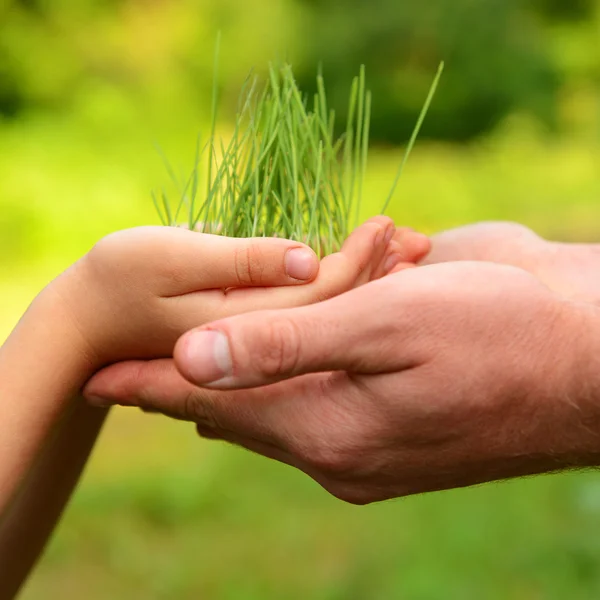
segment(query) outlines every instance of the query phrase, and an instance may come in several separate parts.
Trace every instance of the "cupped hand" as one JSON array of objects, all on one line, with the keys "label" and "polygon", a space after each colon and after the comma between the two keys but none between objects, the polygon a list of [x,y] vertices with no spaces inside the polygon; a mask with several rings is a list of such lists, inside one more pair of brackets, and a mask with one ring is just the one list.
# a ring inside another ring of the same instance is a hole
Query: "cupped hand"
[{"label": "cupped hand", "polygon": [[194,330],[179,339],[173,360],[118,364],[92,378],[84,392],[91,404],[135,406],[195,422],[200,435],[233,443],[301,469],[339,498],[359,504],[412,494],[567,468],[598,464],[600,453],[600,413],[596,400],[599,390],[596,360],[600,326],[597,308],[563,298],[521,269],[482,262],[456,262],[406,270],[317,305],[232,317]]}]

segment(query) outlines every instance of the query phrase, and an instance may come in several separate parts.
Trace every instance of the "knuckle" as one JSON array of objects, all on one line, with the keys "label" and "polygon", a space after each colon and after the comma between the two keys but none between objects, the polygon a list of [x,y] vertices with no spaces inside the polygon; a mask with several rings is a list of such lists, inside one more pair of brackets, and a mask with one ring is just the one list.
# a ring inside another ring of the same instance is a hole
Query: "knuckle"
[{"label": "knuckle", "polygon": [[236,249],[234,256],[235,273],[237,282],[241,286],[259,286],[263,280],[263,260],[262,253],[259,247],[254,244]]},{"label": "knuckle", "polygon": [[183,399],[182,406],[182,415],[184,419],[201,425],[210,429],[216,428],[217,424],[214,408],[201,393],[199,390],[192,389],[187,391]]},{"label": "knuckle", "polygon": [[292,321],[288,319],[276,319],[270,323],[263,333],[259,342],[251,357],[254,369],[266,378],[271,378],[279,376],[288,376],[296,372],[302,352],[301,335],[299,327]]},{"label": "knuckle", "polygon": [[148,256],[152,248],[148,246],[148,241],[143,231],[127,230],[109,234],[94,244],[87,254],[85,259],[93,274],[101,279],[108,278],[112,279],[116,276],[133,279],[139,276],[141,272],[146,272],[147,262],[144,258]]}]

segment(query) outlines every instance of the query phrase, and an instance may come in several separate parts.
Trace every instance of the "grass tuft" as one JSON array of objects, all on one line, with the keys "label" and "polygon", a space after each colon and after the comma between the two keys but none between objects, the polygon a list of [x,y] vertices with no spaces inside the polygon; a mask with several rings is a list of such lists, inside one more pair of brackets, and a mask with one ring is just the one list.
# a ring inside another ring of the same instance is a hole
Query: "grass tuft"
[{"label": "grass tuft", "polygon": [[[357,222],[362,200],[363,183],[367,167],[372,98],[366,86],[366,75],[364,65],[351,85],[348,116],[343,134],[336,138],[335,112],[329,110],[324,79],[320,71],[317,80],[317,93],[311,102],[300,90],[289,64],[270,66],[268,79],[261,84],[256,76],[250,75],[243,86],[234,123],[233,134],[227,145],[216,137],[218,110],[218,68],[220,45],[218,40],[215,58],[210,137],[202,148],[198,138],[193,172],[182,188],[172,167],[161,152],[170,177],[177,186],[179,198],[172,203],[163,191],[159,199],[153,194],[153,200],[163,225],[181,226],[183,210],[187,212],[187,227],[198,231],[235,237],[275,236],[303,241],[315,249],[320,256],[329,254],[339,248]],[[386,211],[393,197],[403,170],[430,106],[443,70],[442,62],[435,78],[382,211]],[[199,198],[201,169],[206,175],[206,192]]]}]

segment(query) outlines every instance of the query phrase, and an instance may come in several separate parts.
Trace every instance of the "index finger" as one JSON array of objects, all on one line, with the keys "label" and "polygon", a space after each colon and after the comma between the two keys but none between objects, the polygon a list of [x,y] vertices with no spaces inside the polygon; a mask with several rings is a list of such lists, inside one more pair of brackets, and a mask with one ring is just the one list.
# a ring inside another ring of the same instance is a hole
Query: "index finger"
[{"label": "index finger", "polygon": [[297,437],[291,429],[293,422],[304,423],[306,419],[299,418],[306,395],[312,398],[309,379],[266,387],[261,389],[234,391],[218,391],[202,389],[188,382],[178,371],[172,358],[148,361],[129,361],[109,366],[92,377],[85,386],[83,394],[90,405],[101,407],[116,405],[139,408],[146,411],[159,412],[172,418],[193,422],[205,429],[216,431],[226,431],[289,451],[291,440]]}]

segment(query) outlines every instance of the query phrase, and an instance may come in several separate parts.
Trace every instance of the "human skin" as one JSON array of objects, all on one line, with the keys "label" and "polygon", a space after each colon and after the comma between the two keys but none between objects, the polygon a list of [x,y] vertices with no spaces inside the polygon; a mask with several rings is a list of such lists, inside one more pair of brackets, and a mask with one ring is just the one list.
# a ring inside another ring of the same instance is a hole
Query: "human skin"
[{"label": "human skin", "polygon": [[403,248],[389,248],[395,229],[390,219],[375,218],[357,229],[348,239],[341,251],[319,262],[311,250],[299,243],[278,239],[237,240],[170,228],[140,228],[110,235],[40,293],[0,350],[0,599],[13,597],[40,552],[81,472],[108,411],[89,408],[78,395],[82,385],[100,368],[115,361],[134,358],[147,359],[171,356],[177,338],[196,324],[261,308],[298,306],[327,299],[384,274],[393,263],[419,260],[430,249],[428,240],[417,234],[407,234]]},{"label": "human skin", "polygon": [[487,222],[460,227],[434,236],[432,250],[421,264],[431,264],[466,260],[487,261],[519,267],[534,275],[548,287],[571,299],[577,299],[596,303],[600,301],[600,277],[596,276],[600,265],[600,244],[578,244],[547,241],[523,225],[507,222]]},{"label": "human skin", "polygon": [[525,475],[598,465],[600,454],[600,388],[598,360],[600,329],[596,276],[599,266],[597,247],[548,243],[518,224],[485,224],[447,232],[433,239],[433,249],[423,267],[399,272],[317,305],[278,311],[264,311],[217,321],[186,333],[176,345],[175,360],[118,364],[92,378],[84,392],[90,403],[135,406],[196,422],[201,436],[225,440],[301,469],[338,498],[357,504]]}]

